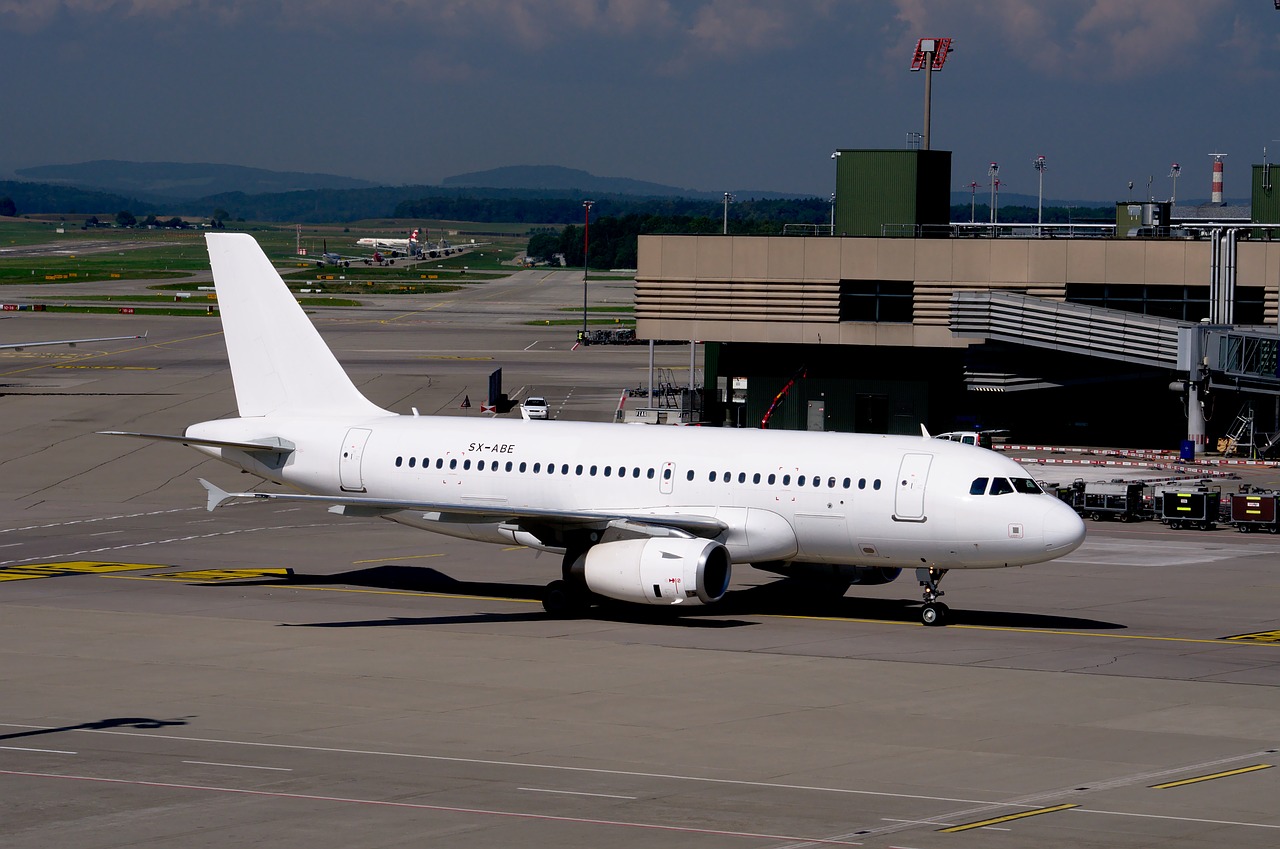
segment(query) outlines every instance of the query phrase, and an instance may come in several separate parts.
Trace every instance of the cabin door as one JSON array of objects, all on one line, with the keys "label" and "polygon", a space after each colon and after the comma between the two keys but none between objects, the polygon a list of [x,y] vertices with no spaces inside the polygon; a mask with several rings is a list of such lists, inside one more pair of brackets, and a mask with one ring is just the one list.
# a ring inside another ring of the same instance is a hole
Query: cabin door
[{"label": "cabin door", "polygon": [[909,453],[903,456],[896,482],[894,520],[920,522],[926,521],[924,506],[925,490],[928,473],[932,458],[931,454]]},{"label": "cabin door", "polygon": [[361,465],[365,446],[371,434],[371,430],[363,428],[350,428],[344,439],[341,456],[339,462],[341,490],[352,492],[362,492],[366,490],[363,484]]}]

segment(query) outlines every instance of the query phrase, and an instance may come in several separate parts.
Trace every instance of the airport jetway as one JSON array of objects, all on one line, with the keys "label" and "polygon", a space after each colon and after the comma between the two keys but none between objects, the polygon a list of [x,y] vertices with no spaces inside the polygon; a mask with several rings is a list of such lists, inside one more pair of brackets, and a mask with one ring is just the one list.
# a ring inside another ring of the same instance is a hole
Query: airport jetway
[{"label": "airport jetway", "polygon": [[[1179,387],[1187,396],[1188,438],[1200,452],[1206,443],[1201,394],[1210,389],[1274,396],[1280,409],[1280,334],[1271,328],[1188,322],[1124,311],[1062,302],[1013,293],[984,291],[954,293],[950,305],[950,329],[956,336],[989,340],[1151,367],[1164,367],[1186,376]],[[1018,375],[1012,362],[994,382],[990,375],[975,375],[969,388],[989,388],[984,381],[1005,391],[1044,386],[1045,382]],[[1280,433],[1265,440],[1268,451],[1280,443]]]}]

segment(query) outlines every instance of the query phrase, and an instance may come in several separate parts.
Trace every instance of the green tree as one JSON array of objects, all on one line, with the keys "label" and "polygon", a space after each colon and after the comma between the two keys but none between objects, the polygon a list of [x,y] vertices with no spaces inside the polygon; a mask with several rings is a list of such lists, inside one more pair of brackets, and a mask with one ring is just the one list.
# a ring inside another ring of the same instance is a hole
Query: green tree
[{"label": "green tree", "polygon": [[560,234],[543,232],[535,234],[530,239],[526,251],[527,256],[532,259],[541,260],[547,260],[560,251]]},{"label": "green tree", "polygon": [[11,217],[17,215],[16,205],[10,197],[6,196],[0,196],[0,216],[7,216]]},{"label": "green tree", "polygon": [[136,225],[137,219],[131,211],[127,210],[121,210],[116,214],[115,219],[118,226],[123,227],[132,227]]}]

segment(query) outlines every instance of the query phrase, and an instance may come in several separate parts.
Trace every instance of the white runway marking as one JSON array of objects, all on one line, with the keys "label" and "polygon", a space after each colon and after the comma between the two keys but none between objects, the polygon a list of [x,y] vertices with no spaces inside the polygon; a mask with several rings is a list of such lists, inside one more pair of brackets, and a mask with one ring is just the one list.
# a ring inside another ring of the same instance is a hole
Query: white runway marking
[{"label": "white runway marking", "polygon": [[91,549],[86,549],[68,553],[42,555],[0,562],[0,567],[36,561],[49,561],[82,559],[86,555],[91,555],[143,547],[229,536],[238,534],[289,529],[301,529],[321,527],[332,527],[331,523],[314,523],[303,525],[293,525],[271,526],[224,531],[205,534],[177,537]]},{"label": "white runway marking", "polygon": [[291,768],[285,768],[264,766],[240,764],[228,763],[195,761],[191,760],[185,760],[181,763],[196,765],[203,765],[219,767],[237,768],[263,770],[276,771],[295,771]]},{"label": "white runway marking", "polygon": [[162,515],[204,509],[203,507],[185,507],[154,511],[99,517],[38,525],[31,525],[12,528],[6,528],[0,529],[0,533],[47,529],[99,522]]},{"label": "white runway marking", "polygon": [[577,791],[571,791],[524,787],[516,788],[521,791],[555,794],[606,798],[630,800],[635,800],[639,797],[633,796],[596,793]]},{"label": "white runway marking", "polygon": [[43,749],[37,748],[32,748],[9,746],[0,746],[0,749],[14,751],[19,751],[39,753],[46,753],[70,755],[76,755],[79,753],[72,751]]}]

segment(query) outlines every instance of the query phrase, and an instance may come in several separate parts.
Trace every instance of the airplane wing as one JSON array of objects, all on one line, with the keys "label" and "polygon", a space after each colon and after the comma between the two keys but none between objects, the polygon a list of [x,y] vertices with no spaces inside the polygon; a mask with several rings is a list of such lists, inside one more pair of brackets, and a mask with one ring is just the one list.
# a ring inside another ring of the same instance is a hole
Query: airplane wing
[{"label": "airplane wing", "polygon": [[72,347],[82,344],[110,341],[145,339],[146,334],[141,335],[91,338],[70,340],[42,341],[18,343],[10,343],[0,344],[0,350],[10,350],[21,351],[26,348],[33,347],[64,345]]},{"label": "airplane wing", "polygon": [[717,518],[693,514],[632,512],[624,510],[572,511],[487,504],[419,501],[351,496],[332,496],[289,493],[247,492],[229,493],[203,478],[198,480],[208,493],[207,509],[211,511],[231,500],[278,500],[330,504],[332,512],[346,512],[341,508],[353,508],[352,515],[368,515],[405,510],[471,518],[478,521],[520,523],[524,520],[561,525],[583,525],[621,523],[644,528],[672,528],[686,531],[697,536],[712,537],[727,529],[728,525]]}]

